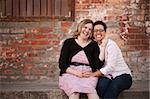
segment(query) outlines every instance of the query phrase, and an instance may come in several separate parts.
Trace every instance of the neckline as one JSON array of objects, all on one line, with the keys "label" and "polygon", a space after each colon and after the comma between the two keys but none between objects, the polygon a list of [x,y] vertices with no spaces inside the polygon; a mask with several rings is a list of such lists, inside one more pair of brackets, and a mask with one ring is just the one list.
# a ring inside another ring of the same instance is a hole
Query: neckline
[{"label": "neckline", "polygon": [[81,46],[78,42],[77,39],[74,38],[74,41],[79,47],[84,48],[88,46],[92,41],[93,40],[88,41],[86,45],[85,46]]}]

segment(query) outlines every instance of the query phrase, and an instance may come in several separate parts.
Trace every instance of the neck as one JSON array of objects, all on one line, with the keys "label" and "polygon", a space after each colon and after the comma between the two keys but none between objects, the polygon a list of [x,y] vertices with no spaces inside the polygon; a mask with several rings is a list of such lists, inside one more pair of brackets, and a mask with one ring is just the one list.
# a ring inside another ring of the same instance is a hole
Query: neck
[{"label": "neck", "polygon": [[102,43],[102,41],[97,41],[98,45],[101,45]]},{"label": "neck", "polygon": [[87,43],[88,41],[88,39],[84,39],[79,36],[77,39],[82,43]]}]

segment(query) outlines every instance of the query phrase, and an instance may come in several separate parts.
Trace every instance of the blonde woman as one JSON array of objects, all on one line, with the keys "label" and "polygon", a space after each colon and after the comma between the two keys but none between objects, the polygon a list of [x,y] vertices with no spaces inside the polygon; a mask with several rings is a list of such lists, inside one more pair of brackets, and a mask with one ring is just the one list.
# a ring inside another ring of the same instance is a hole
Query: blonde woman
[{"label": "blonde woman", "polygon": [[68,95],[69,99],[79,99],[79,97],[80,93],[84,93],[87,94],[88,98],[89,99],[99,99],[99,98],[96,91],[96,86],[98,78],[96,77],[88,77],[84,76],[84,72],[91,71],[89,72],[93,72],[102,67],[103,63],[103,62],[99,60],[99,52],[100,54],[99,48],[97,43],[91,39],[93,28],[93,24],[92,20],[88,19],[85,19],[78,24],[76,32],[74,33],[74,37],[69,39],[65,40],[62,47],[60,56],[59,61],[60,74],[59,79],[59,85],[60,89],[64,90],[64,92]]}]

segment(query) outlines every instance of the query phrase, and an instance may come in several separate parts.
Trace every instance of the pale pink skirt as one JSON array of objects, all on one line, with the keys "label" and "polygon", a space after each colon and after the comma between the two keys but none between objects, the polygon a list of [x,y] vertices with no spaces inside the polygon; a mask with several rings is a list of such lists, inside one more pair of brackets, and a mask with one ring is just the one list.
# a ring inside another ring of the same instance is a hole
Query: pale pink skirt
[{"label": "pale pink skirt", "polygon": [[[81,78],[71,74],[65,73],[61,76],[59,76],[59,85],[60,89],[64,90],[64,91],[69,97],[72,93],[76,92],[83,93],[96,93],[96,88],[95,90],[98,78],[97,77]],[[74,69],[76,69],[82,71],[91,71],[91,68],[88,66],[70,66]]]}]

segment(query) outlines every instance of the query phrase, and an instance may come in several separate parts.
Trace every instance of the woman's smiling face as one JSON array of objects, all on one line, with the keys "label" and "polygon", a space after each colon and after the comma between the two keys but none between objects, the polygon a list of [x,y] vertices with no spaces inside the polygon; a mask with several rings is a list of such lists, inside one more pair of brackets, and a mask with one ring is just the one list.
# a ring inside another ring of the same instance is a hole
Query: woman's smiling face
[{"label": "woman's smiling face", "polygon": [[92,23],[88,23],[86,24],[81,28],[81,32],[79,36],[83,38],[83,39],[87,39],[91,36],[93,25]]},{"label": "woman's smiling face", "polygon": [[94,31],[93,35],[95,40],[98,41],[99,41],[103,40],[106,34],[105,30],[104,29],[103,25],[95,25],[94,27]]}]

